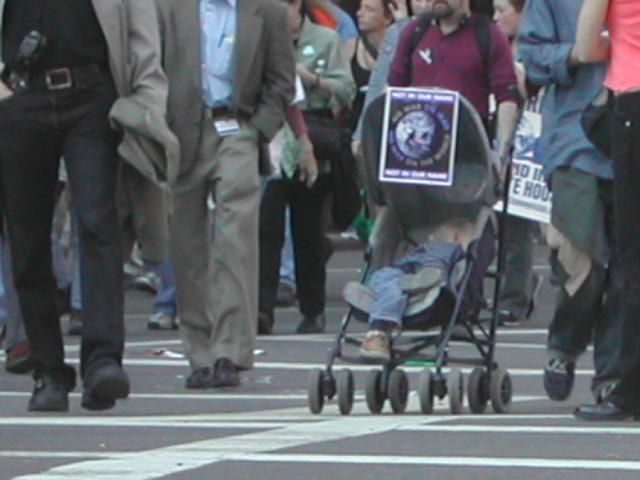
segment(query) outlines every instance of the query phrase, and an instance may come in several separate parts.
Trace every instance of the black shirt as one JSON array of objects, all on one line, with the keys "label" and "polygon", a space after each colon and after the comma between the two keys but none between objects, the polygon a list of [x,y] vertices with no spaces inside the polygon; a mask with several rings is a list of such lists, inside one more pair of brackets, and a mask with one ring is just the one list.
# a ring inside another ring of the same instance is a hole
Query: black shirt
[{"label": "black shirt", "polygon": [[107,44],[90,0],[7,0],[3,18],[3,40],[2,57],[5,64],[11,68],[15,60],[20,43],[26,34],[36,29],[48,39],[48,47],[46,53],[34,70],[46,70],[61,67],[96,63],[103,66],[108,65],[108,55]]}]

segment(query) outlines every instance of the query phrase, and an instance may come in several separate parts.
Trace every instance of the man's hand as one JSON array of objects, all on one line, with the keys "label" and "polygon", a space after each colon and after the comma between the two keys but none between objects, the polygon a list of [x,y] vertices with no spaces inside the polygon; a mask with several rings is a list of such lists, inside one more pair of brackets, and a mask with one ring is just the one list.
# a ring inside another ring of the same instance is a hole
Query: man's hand
[{"label": "man's hand", "polygon": [[302,157],[299,170],[299,180],[305,184],[309,189],[313,186],[318,176],[318,164],[314,154],[313,147],[309,138],[308,135],[304,135],[299,138],[301,145]]},{"label": "man's hand", "polygon": [[407,0],[394,0],[393,2],[389,3],[389,7],[393,16],[395,21],[397,21],[408,17],[408,13]]},{"label": "man's hand", "polygon": [[4,100],[8,98],[13,95],[13,91],[11,90],[0,80],[0,101]]},{"label": "man's hand", "polygon": [[296,63],[296,72],[300,77],[303,83],[307,86],[313,86],[316,82],[316,75],[311,72],[303,63]]}]

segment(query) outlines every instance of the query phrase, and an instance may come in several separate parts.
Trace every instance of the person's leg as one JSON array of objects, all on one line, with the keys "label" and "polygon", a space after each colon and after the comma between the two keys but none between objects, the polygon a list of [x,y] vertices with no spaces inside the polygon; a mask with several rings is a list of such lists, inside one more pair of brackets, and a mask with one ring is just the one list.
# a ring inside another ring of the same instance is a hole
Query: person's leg
[{"label": "person's leg", "polygon": [[505,222],[505,243],[504,247],[506,251],[503,280],[499,298],[499,322],[505,324],[516,323],[527,318],[531,305],[535,278],[532,271],[533,257],[533,239],[537,223],[511,215],[507,215]]},{"label": "person's leg", "polygon": [[324,203],[328,189],[328,183],[329,179],[327,175],[320,175],[311,189],[300,182],[291,182],[290,199],[293,241],[296,263],[296,279],[299,305],[303,318],[297,329],[298,333],[316,333],[324,330],[324,312],[326,296],[326,249],[322,218]]},{"label": "person's leg", "polygon": [[261,191],[258,170],[258,134],[252,126],[242,125],[241,131],[232,136],[223,138],[218,146],[213,176],[216,208],[212,254],[212,281],[215,288],[213,294],[214,315],[210,341],[211,354],[217,359],[228,358],[238,367],[247,369],[253,367],[253,354],[257,330],[259,267],[259,220]]},{"label": "person's leg", "polygon": [[20,344],[27,342],[22,315],[19,307],[18,300],[11,275],[11,259],[8,242],[5,235],[0,236],[0,257],[2,276],[2,285],[3,289],[2,300],[2,313],[5,320],[5,325],[4,348],[8,351]]},{"label": "person's leg", "polygon": [[[153,314],[147,322],[148,329],[167,330],[172,330],[178,328],[176,317],[177,317],[176,292],[175,274],[173,264],[169,263],[165,263],[160,265],[153,267],[154,271],[160,279],[160,287],[157,292],[154,301],[153,310]],[[153,268],[147,265],[146,268]]]},{"label": "person's leg", "polygon": [[95,98],[90,102],[77,102],[77,106],[68,112],[70,127],[64,143],[64,156],[68,174],[73,210],[77,220],[80,257],[80,277],[83,317],[81,355],[81,372],[83,377],[93,363],[101,363],[106,359],[121,363],[124,344],[124,311],[122,238],[118,220],[116,202],[116,187],[120,160],[117,154],[118,135],[112,129],[108,120],[108,113],[116,95],[106,79],[103,85],[95,87]]},{"label": "person's leg", "polygon": [[260,207],[259,240],[260,249],[259,288],[259,310],[258,329],[259,333],[270,333],[273,327],[274,317],[273,319],[279,280],[278,270],[280,265],[282,246],[284,240],[283,236],[287,198],[287,184],[289,180],[272,178],[267,182],[262,197]]},{"label": "person's leg", "polygon": [[[75,375],[72,368],[65,365],[63,347],[55,299],[57,288],[51,265],[51,228],[61,146],[54,130],[50,124],[49,107],[46,94],[35,92],[24,92],[0,103],[0,156],[1,200],[11,249],[13,280],[19,301],[35,367],[34,376],[37,380],[46,375],[69,390],[75,385]],[[25,111],[30,113],[27,118]]]},{"label": "person's leg", "polygon": [[370,278],[369,288],[373,294],[373,303],[368,320],[368,331],[360,349],[360,355],[367,360],[389,361],[390,357],[390,334],[392,329],[402,326],[402,318],[408,306],[408,295],[401,289],[401,283],[404,273],[400,268],[390,267],[385,267],[374,272]]},{"label": "person's leg", "polygon": [[622,314],[623,318],[621,354],[621,379],[608,398],[618,406],[629,411],[640,412],[640,250],[637,243],[640,238],[640,213],[637,198],[638,183],[640,179],[640,96],[637,92],[619,97],[614,125],[613,153],[615,170],[614,197],[615,230],[620,262],[623,274]]},{"label": "person's leg", "polygon": [[595,375],[592,380],[591,389],[596,399],[602,399],[620,378],[620,349],[622,338],[622,318],[620,304],[622,297],[622,273],[615,241],[615,230],[612,197],[612,182],[601,180],[601,189],[603,200],[607,206],[605,220],[610,256],[605,283],[605,289],[601,311],[601,315],[597,316],[593,334]]},{"label": "person's leg", "polygon": [[161,286],[155,298],[153,307],[154,313],[162,313],[174,319],[177,315],[176,295],[175,274],[173,263],[165,263],[155,267],[161,281]]},{"label": "person's leg", "polygon": [[194,372],[211,368],[214,360],[211,355],[209,339],[212,331],[212,292],[214,288],[210,276],[210,232],[208,211],[206,206],[208,189],[206,179],[202,179],[198,182],[191,178],[185,186],[179,180],[174,193],[173,214],[171,228],[171,262],[175,268],[175,276],[177,307],[180,314],[180,332],[186,355]]},{"label": "person's leg", "polygon": [[278,305],[283,306],[290,306],[294,304],[296,292],[295,291],[295,261],[293,249],[290,216],[290,209],[286,207],[285,214],[285,225],[284,244],[281,253],[281,259],[279,273],[279,282],[276,300]]},{"label": "person's leg", "polygon": [[9,247],[4,234],[0,239],[1,285],[2,290],[0,314],[3,318],[0,322],[0,327],[4,327],[4,348],[6,352],[5,368],[7,372],[18,374],[27,373],[32,370],[33,364],[24,326],[24,322],[11,276],[11,263]]}]

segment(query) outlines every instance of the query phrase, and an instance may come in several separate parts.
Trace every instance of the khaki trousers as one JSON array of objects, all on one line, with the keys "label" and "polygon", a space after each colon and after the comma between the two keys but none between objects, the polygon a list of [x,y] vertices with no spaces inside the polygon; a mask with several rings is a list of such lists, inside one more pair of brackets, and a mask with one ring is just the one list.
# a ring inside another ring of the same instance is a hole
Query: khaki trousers
[{"label": "khaki trousers", "polygon": [[[174,209],[171,229],[173,258],[176,274],[178,313],[180,317],[180,331],[186,354],[193,370],[212,366],[215,360],[223,356],[228,357],[240,368],[252,368],[256,330],[258,295],[258,224],[260,193],[258,169],[258,132],[252,127],[244,123],[235,135],[221,138],[216,134],[211,119],[206,119],[202,128],[199,156],[192,169],[180,176],[174,189]],[[213,224],[213,242],[211,223],[206,201],[211,194],[216,206]]]}]

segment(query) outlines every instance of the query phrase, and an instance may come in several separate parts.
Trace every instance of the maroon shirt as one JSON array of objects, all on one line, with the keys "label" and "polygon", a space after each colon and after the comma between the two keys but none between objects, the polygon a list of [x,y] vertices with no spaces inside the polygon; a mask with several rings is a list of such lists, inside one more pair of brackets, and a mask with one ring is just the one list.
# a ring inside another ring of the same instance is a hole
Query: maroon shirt
[{"label": "maroon shirt", "polygon": [[[402,32],[394,59],[391,66],[389,77],[389,85],[402,87],[409,86],[432,86],[458,91],[472,103],[482,118],[487,118],[489,113],[488,101],[490,93],[494,94],[498,104],[507,101],[517,101],[516,92],[512,86],[517,84],[509,42],[494,23],[490,25],[491,45],[489,71],[487,75],[478,43],[472,15],[469,21],[453,32],[444,36],[436,23],[432,24],[414,50],[411,60],[411,69],[406,61],[411,36],[417,25],[417,20],[412,21]],[[431,64],[424,58],[430,58]]]}]

